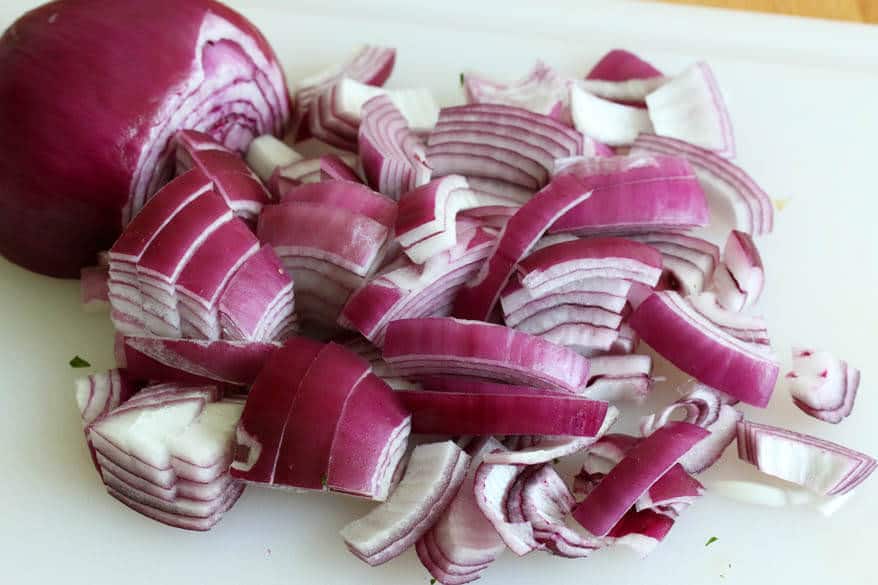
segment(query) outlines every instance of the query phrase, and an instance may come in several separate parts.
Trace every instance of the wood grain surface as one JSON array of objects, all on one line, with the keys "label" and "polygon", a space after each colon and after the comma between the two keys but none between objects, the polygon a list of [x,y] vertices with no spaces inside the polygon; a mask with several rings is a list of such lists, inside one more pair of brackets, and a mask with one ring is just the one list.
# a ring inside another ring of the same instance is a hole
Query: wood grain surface
[{"label": "wood grain surface", "polygon": [[747,10],[813,17],[870,23],[878,23],[878,0],[664,0],[671,3],[700,5],[726,8],[740,10]]}]

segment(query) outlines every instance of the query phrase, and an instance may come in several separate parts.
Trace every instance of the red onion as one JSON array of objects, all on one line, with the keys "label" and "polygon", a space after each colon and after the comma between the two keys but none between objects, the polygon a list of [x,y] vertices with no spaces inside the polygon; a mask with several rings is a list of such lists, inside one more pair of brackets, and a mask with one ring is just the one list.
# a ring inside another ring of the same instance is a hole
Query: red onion
[{"label": "red onion", "polygon": [[666,515],[649,510],[638,511],[634,510],[629,510],[608,534],[608,538],[613,545],[624,546],[633,549],[641,558],[645,558],[667,535],[674,524],[674,520]]},{"label": "red onion", "polygon": [[740,458],[756,466],[762,472],[802,486],[816,493],[824,495],[839,495],[847,493],[862,483],[876,468],[876,460],[870,456],[822,439],[780,428],[742,420],[737,427],[737,444]]},{"label": "red onion", "polygon": [[697,426],[681,422],[674,422],[666,425],[632,448],[627,454],[588,495],[585,500],[574,509],[573,514],[577,521],[593,534],[600,536],[606,535],[622,518],[631,506],[689,450],[700,440],[706,437],[709,433]]},{"label": "red onion", "polygon": [[206,384],[219,383],[240,386],[251,386],[266,361],[279,345],[275,343],[228,341],[208,341],[184,339],[169,339],[146,337],[124,337],[123,348],[127,372],[133,379],[190,384]]},{"label": "red onion", "polygon": [[757,348],[768,349],[770,342],[765,321],[761,316],[748,315],[724,309],[720,305],[715,295],[708,292],[688,297],[688,301],[701,316],[730,335],[742,341],[752,344]]},{"label": "red onion", "polygon": [[129,399],[139,388],[129,379],[125,369],[114,369],[104,372],[77,379],[75,383],[75,397],[80,414],[87,443],[93,462],[100,472],[97,460],[97,454],[92,445],[88,435],[90,428],[122,403]]},{"label": "red onion", "polygon": [[605,421],[609,417],[614,420],[616,412],[610,410],[608,403],[566,395],[532,395],[516,393],[498,394],[419,390],[397,391],[397,396],[412,414],[412,430],[416,433],[453,435],[525,435],[530,434],[593,437],[605,429]]},{"label": "red onion", "polygon": [[397,215],[397,206],[393,201],[363,185],[349,181],[329,180],[316,183],[311,183],[298,186],[286,191],[282,198],[282,204],[296,202],[309,203],[343,209],[349,212],[367,217],[384,226],[389,228],[394,225]]},{"label": "red onion", "polygon": [[594,95],[575,82],[570,89],[570,108],[574,125],[576,129],[610,146],[623,146],[632,144],[639,134],[654,131],[648,111],[639,107],[617,103]]},{"label": "red onion", "polygon": [[[256,28],[239,14],[213,0],[195,0],[184,5],[166,0],[148,3],[92,0],[43,6],[27,13],[8,29],[0,42],[0,65],[4,116],[0,117],[2,197],[0,208],[0,252],[13,262],[47,275],[77,277],[81,266],[92,264],[98,250],[107,250],[127,222],[173,173],[172,138],[178,129],[188,128],[206,132],[232,150],[243,150],[254,136],[282,131],[290,112],[283,74],[269,45]],[[96,96],[113,107],[88,108]],[[119,60],[119,47],[124,47],[125,59]],[[71,164],[71,152],[81,154]]]},{"label": "red onion", "polygon": [[590,358],[590,378],[585,393],[589,398],[598,400],[617,401],[629,401],[642,402],[653,388],[653,381],[651,376],[652,368],[652,359],[646,355],[608,355]]},{"label": "red onion", "polygon": [[789,391],[797,407],[807,414],[821,420],[835,424],[839,423],[852,412],[860,380],[860,371],[827,352],[801,348],[793,348],[792,353],[793,370],[786,375]]},{"label": "red onion", "polygon": [[365,516],[345,526],[340,532],[347,546],[360,559],[373,566],[382,564],[401,554],[422,537],[432,526],[455,497],[466,475],[470,457],[452,442],[419,445],[413,451],[401,481],[386,503],[375,508]]},{"label": "red onion", "polygon": [[771,200],[762,188],[742,169],[716,153],[687,142],[664,136],[640,134],[632,147],[632,154],[660,154],[685,157],[693,167],[705,191],[712,213],[712,225],[720,225],[724,215],[731,215],[732,227],[753,235],[765,234],[772,232],[774,211]]},{"label": "red onion", "polygon": [[345,77],[371,85],[382,86],[392,72],[395,62],[396,50],[391,48],[365,45],[343,63],[334,65],[300,82],[294,97],[294,112],[291,131],[299,141],[309,137],[308,129],[311,125],[311,119],[319,113],[315,102],[323,90],[334,85]]},{"label": "red onion", "polygon": [[635,504],[635,510],[639,512],[645,510],[649,510],[675,517],[704,493],[704,486],[697,480],[686,472],[682,465],[677,463],[647,490]]},{"label": "red onion", "polygon": [[95,266],[83,267],[80,272],[80,301],[84,311],[91,312],[99,312],[106,309],[109,305],[109,267],[105,265],[103,266]]},{"label": "red onion", "polygon": [[534,535],[533,525],[522,517],[513,519],[508,515],[507,506],[510,491],[525,467],[518,465],[490,464],[483,462],[477,469],[474,482],[475,497],[478,507],[495,529],[504,542],[515,554],[522,556],[541,547]]},{"label": "red onion", "polygon": [[247,164],[263,182],[268,182],[278,167],[286,167],[303,159],[302,155],[272,135],[263,135],[254,139],[247,148],[245,159]]},{"label": "red onion", "polygon": [[410,129],[405,119],[390,99],[384,95],[374,97],[364,104],[362,111],[362,121],[359,127],[358,141],[362,167],[368,183],[378,191],[397,201],[402,194],[429,181],[432,172],[431,166],[427,164],[424,145]]},{"label": "red onion", "polygon": [[708,221],[707,202],[690,164],[684,158],[661,156],[627,156],[610,158],[576,159],[560,161],[555,173],[575,174],[593,194],[589,199],[566,214],[553,225],[551,233],[573,232],[583,236],[604,233],[635,233],[679,230],[706,225]]},{"label": "red onion", "polygon": [[748,234],[733,229],[726,242],[723,255],[723,262],[716,275],[714,282],[714,286],[720,304],[730,310],[739,311],[757,301],[764,287],[764,269],[760,255],[752,239]]},{"label": "red onion", "polygon": [[646,97],[649,116],[656,134],[687,141],[727,158],[735,157],[735,141],[728,112],[712,70],[706,62],[699,62],[673,77]]},{"label": "red onion", "polygon": [[213,182],[214,188],[223,198],[231,210],[244,219],[255,220],[264,205],[270,202],[271,197],[258,177],[247,165],[239,154],[230,150],[204,133],[190,130],[181,130],[175,137],[177,147],[176,156],[177,173],[181,174],[193,168],[197,168]]},{"label": "red onion", "polygon": [[320,157],[320,165],[321,181],[344,180],[359,183],[363,182],[354,169],[343,159],[338,155],[325,155]]},{"label": "red onion", "polygon": [[764,407],[770,399],[778,375],[779,367],[772,357],[733,337],[706,319],[676,293],[670,291],[656,292],[639,306],[631,316],[630,323],[636,332],[660,354],[684,371],[706,384],[756,406]]},{"label": "red onion", "polygon": [[585,78],[591,80],[599,80],[615,82],[626,81],[634,79],[646,79],[663,76],[661,72],[652,65],[631,52],[621,49],[613,49],[606,54],[596,63]]},{"label": "red onion", "polygon": [[569,112],[566,112],[569,92],[565,78],[558,71],[538,60],[529,73],[521,79],[510,84],[500,83],[476,74],[464,74],[463,85],[469,104],[496,104],[517,107],[566,122],[565,118],[569,118]]},{"label": "red onion", "polygon": [[590,196],[589,190],[575,177],[566,175],[555,179],[522,207],[508,220],[490,256],[483,266],[476,279],[460,292],[455,302],[455,314],[460,317],[487,320],[491,314],[517,263],[524,259],[532,248],[559,217]]},{"label": "red onion", "polygon": [[684,296],[696,295],[706,289],[713,277],[720,260],[719,250],[716,245],[706,240],[684,234],[655,232],[651,233],[628,235],[630,239],[648,244],[661,252],[664,273],[659,288],[673,290]]},{"label": "red onion", "polygon": [[446,374],[469,375],[517,384],[542,386],[574,392],[586,385],[588,373],[588,361],[572,351],[543,340],[502,326],[473,321],[466,321],[447,318],[427,318],[394,321],[388,326],[383,356],[401,375]]}]

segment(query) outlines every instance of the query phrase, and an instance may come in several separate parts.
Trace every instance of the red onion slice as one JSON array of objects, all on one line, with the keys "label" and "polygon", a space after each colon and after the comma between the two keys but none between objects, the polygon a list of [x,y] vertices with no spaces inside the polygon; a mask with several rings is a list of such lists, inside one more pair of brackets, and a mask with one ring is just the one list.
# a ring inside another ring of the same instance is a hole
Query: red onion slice
[{"label": "red onion slice", "polygon": [[476,279],[460,292],[455,302],[455,314],[460,317],[488,320],[517,263],[521,262],[550,227],[569,210],[587,199],[591,194],[590,190],[574,177],[566,175],[555,179],[522,207],[506,223],[490,256],[483,265]]},{"label": "red onion slice", "polygon": [[[650,510],[661,513],[670,506],[681,505],[686,508],[704,493],[704,486],[697,480],[686,472],[683,466],[677,463],[647,490],[635,504],[635,511]],[[675,511],[671,515],[675,517],[679,513]]]},{"label": "red onion slice", "polygon": [[703,317],[727,333],[745,342],[752,344],[756,347],[763,346],[766,350],[770,343],[765,319],[760,316],[748,315],[724,309],[720,305],[714,293],[701,293],[687,299],[695,310]]},{"label": "red onion slice", "polygon": [[357,126],[360,122],[362,109],[365,103],[378,95],[387,95],[406,120],[410,128],[415,132],[427,132],[435,126],[439,113],[439,108],[432,94],[429,90],[421,88],[409,89],[387,89],[365,84],[350,78],[343,78],[337,84],[332,106],[333,114]]},{"label": "red onion slice", "polygon": [[630,318],[631,327],[654,349],[681,369],[704,383],[727,393],[747,403],[762,407],[766,406],[773,391],[779,370],[778,364],[768,355],[730,335],[705,318],[675,292],[663,291],[653,294],[637,308]]},{"label": "red onion slice", "polygon": [[719,87],[711,69],[707,63],[699,62],[669,80],[659,88],[646,97],[649,116],[656,134],[686,141],[714,152],[720,156],[731,158],[735,156],[735,141],[728,112]]},{"label": "red onion slice", "polygon": [[109,266],[90,266],[88,267],[83,267],[80,272],[80,300],[83,310],[87,312],[99,312],[105,310],[109,305]]},{"label": "red onion slice", "polygon": [[426,318],[394,321],[388,326],[384,349],[384,358],[402,375],[445,374],[464,374],[516,384],[541,386],[574,392],[586,385],[588,377],[588,363],[586,359],[572,351],[540,339],[499,325],[445,318]]},{"label": "red onion slice", "polygon": [[348,181],[330,180],[317,183],[312,183],[298,186],[286,191],[282,198],[282,204],[296,202],[315,204],[342,209],[355,214],[363,215],[388,228],[393,226],[396,220],[397,212],[397,205],[391,200],[365,186]]},{"label": "red onion slice", "polygon": [[613,545],[624,546],[632,549],[642,558],[646,557],[665,537],[673,526],[675,521],[666,515],[649,510],[638,511],[630,509],[608,534],[608,539]]},{"label": "red onion slice", "polygon": [[347,525],[341,530],[341,534],[352,553],[371,566],[382,564],[400,555],[417,541],[429,530],[455,497],[466,475],[470,457],[452,442],[419,445],[413,451],[402,479],[396,489],[385,503],[375,508],[362,518]]},{"label": "red onion slice", "polygon": [[522,556],[541,547],[535,538],[533,525],[522,517],[512,519],[506,509],[510,491],[525,467],[518,465],[490,464],[484,462],[477,468],[474,483],[474,491],[477,505],[505,543],[515,554]]},{"label": "red onion slice", "polygon": [[570,88],[570,106],[573,122],[576,129],[609,146],[623,146],[632,144],[640,133],[653,132],[653,126],[648,112],[642,108],[617,103],[597,96],[575,83]]},{"label": "red onion slice", "polygon": [[742,420],[737,427],[737,443],[740,458],[754,465],[762,472],[802,486],[820,495],[841,495],[849,492],[862,483],[876,468],[876,460],[867,455],[825,440],[780,428]]},{"label": "red onion slice", "polygon": [[267,183],[277,168],[288,166],[303,159],[302,155],[272,135],[264,135],[254,139],[248,147],[245,157],[246,163],[257,175],[262,181]]},{"label": "red onion slice", "polygon": [[124,337],[123,348],[127,372],[135,379],[188,384],[203,384],[220,383],[246,387],[252,384],[267,359],[278,348],[279,344],[271,343],[232,341],[209,341],[182,339],[167,339],[147,337]]},{"label": "red onion slice", "polygon": [[537,61],[529,73],[518,81],[508,84],[500,83],[479,75],[470,73],[463,76],[463,86],[469,104],[496,104],[516,107],[563,121],[569,117],[569,112],[564,112],[567,108],[568,96],[567,82],[561,74],[541,61]]},{"label": "red onion slice", "polygon": [[94,464],[100,472],[97,455],[89,437],[89,429],[122,403],[126,401],[137,391],[137,387],[128,377],[125,369],[113,369],[106,372],[90,375],[86,377],[77,379],[75,383],[75,397],[80,414],[87,444]]},{"label": "red onion slice", "polygon": [[652,371],[652,360],[650,356],[644,355],[609,355],[590,358],[590,378],[584,395],[597,400],[642,402],[653,388]]},{"label": "red onion slice", "polygon": [[678,157],[656,156],[626,156],[597,159],[570,159],[558,162],[556,173],[574,174],[593,192],[592,197],[563,216],[551,229],[551,233],[572,232],[580,235],[637,233],[686,229],[706,225],[708,221],[707,201],[693,170],[685,159]]},{"label": "red onion slice", "polygon": [[632,146],[632,154],[650,153],[685,157],[693,167],[705,191],[711,210],[711,225],[721,225],[725,216],[731,216],[732,227],[753,235],[771,233],[773,226],[774,209],[770,198],[760,186],[742,169],[718,154],[682,140],[649,134],[641,134]]},{"label": "red onion slice", "polygon": [[359,128],[358,141],[361,162],[366,179],[372,187],[395,200],[408,191],[429,181],[432,171],[428,164],[424,146],[410,129],[405,119],[388,96],[376,96],[364,104],[362,111],[362,121]]},{"label": "red onion slice", "polygon": [[291,132],[299,141],[308,137],[307,129],[311,118],[317,114],[316,101],[321,91],[333,85],[343,78],[350,78],[370,85],[381,86],[391,74],[394,66],[396,53],[396,49],[365,45],[343,63],[335,65],[301,81],[293,99],[293,115]]},{"label": "red onion slice", "polygon": [[398,391],[397,395],[412,414],[412,429],[414,433],[456,435],[558,435],[584,437],[593,437],[607,428],[606,421],[608,417],[614,420],[617,414],[607,403],[567,395],[531,394],[512,393],[506,394],[470,393],[443,391],[414,390],[410,391]]},{"label": "red onion slice", "polygon": [[751,237],[746,233],[733,229],[726,242],[723,257],[723,262],[714,284],[720,304],[732,311],[739,311],[757,301],[764,287],[765,278],[763,264],[759,253]]},{"label": "red onion slice", "polygon": [[625,81],[633,79],[647,79],[662,76],[662,72],[633,53],[622,49],[613,49],[606,54],[595,64],[586,77],[588,80]]},{"label": "red onion slice", "polygon": [[827,352],[796,347],[792,351],[792,370],[786,376],[788,389],[797,407],[807,414],[821,420],[835,424],[839,423],[852,412],[860,380],[860,371]]},{"label": "red onion slice", "polygon": [[654,232],[654,233],[628,235],[630,239],[651,245],[661,253],[664,274],[659,286],[664,289],[673,290],[684,296],[696,295],[704,291],[711,282],[717,267],[720,263],[719,248],[713,243],[703,239],[683,234]]},{"label": "red onion slice", "polygon": [[321,181],[350,181],[356,183],[363,184],[362,180],[353,168],[342,158],[338,155],[331,154],[320,157],[320,167]]},{"label": "red onion slice", "polygon": [[709,433],[697,426],[675,421],[666,425],[633,447],[619,463],[614,467],[573,511],[574,518],[591,533],[600,536],[606,535],[645,492],[669,470],[684,454]]}]

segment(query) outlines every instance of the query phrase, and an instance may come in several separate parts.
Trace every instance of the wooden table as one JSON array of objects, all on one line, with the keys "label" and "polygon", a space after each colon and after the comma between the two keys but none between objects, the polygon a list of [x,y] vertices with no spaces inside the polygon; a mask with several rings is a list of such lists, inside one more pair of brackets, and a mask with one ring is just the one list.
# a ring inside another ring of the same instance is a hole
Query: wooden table
[{"label": "wooden table", "polygon": [[794,15],[862,22],[867,23],[878,23],[878,0],[664,0],[672,3],[701,5],[733,9],[771,12]]}]

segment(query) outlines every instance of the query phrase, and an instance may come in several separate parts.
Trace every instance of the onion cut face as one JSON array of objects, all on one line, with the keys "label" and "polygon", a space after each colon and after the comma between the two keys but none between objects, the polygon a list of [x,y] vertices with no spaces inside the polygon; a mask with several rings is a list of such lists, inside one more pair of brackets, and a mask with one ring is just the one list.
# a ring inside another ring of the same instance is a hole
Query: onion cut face
[{"label": "onion cut face", "polygon": [[653,134],[640,134],[632,147],[631,154],[645,154],[679,156],[685,157],[691,164],[705,192],[711,211],[711,225],[715,226],[730,223],[732,227],[752,235],[762,235],[772,232],[774,219],[774,207],[767,193],[741,168],[714,152],[685,141],[665,136],[657,136]]},{"label": "onion cut face", "polygon": [[221,400],[217,388],[209,386],[191,387],[170,384],[147,387],[94,422],[87,430],[89,441],[93,445],[100,474],[110,494],[136,511],[168,525],[191,530],[209,530],[235,502],[243,490],[243,485],[230,480],[227,470],[232,457],[234,429],[243,407],[239,402]]},{"label": "onion cut face", "polygon": [[551,233],[571,232],[580,235],[641,233],[646,232],[683,230],[706,225],[708,221],[707,201],[692,168],[685,159],[678,157],[641,155],[608,158],[576,159],[556,162],[556,173],[576,175],[593,194],[589,199],[560,218],[551,229]]},{"label": "onion cut face", "polygon": [[843,360],[837,358],[828,352],[796,347],[792,349],[792,370],[786,376],[788,389],[796,406],[808,415],[821,420],[835,424],[839,423],[852,412],[860,380],[860,371]]},{"label": "onion cut face", "polygon": [[113,369],[106,372],[91,375],[75,380],[75,397],[79,411],[87,444],[93,462],[100,473],[96,452],[89,437],[89,430],[97,422],[103,419],[110,412],[129,399],[139,388],[128,376],[126,369]]},{"label": "onion cut face", "polygon": [[479,508],[475,498],[474,486],[476,470],[486,455],[502,447],[492,436],[475,441],[465,449],[471,457],[469,470],[457,494],[433,526],[417,541],[416,548],[419,559],[431,575],[445,585],[462,584],[477,580],[484,569],[500,556],[507,546]]},{"label": "onion cut face", "polygon": [[333,86],[343,79],[347,78],[374,86],[382,86],[393,71],[396,55],[396,49],[377,46],[364,45],[343,63],[331,66],[320,72],[300,81],[293,99],[293,114],[291,131],[298,141],[310,137],[309,129],[312,125],[312,119],[320,114],[317,101],[321,93],[327,88]]},{"label": "onion cut face", "polygon": [[291,148],[285,143],[272,135],[268,134],[255,138],[249,145],[245,154],[245,160],[247,164],[263,182],[267,183],[272,176],[279,167],[285,167],[303,159],[301,154]]},{"label": "onion cut face", "polygon": [[876,460],[867,455],[828,441],[811,436],[768,425],[742,421],[737,426],[737,441],[739,457],[755,466],[762,472],[802,486],[818,494],[832,496],[846,494],[858,486],[875,470]]},{"label": "onion cut face", "polygon": [[177,148],[176,159],[177,173],[181,174],[192,168],[197,168],[212,181],[214,188],[223,198],[230,209],[237,215],[248,220],[255,220],[264,205],[270,202],[271,197],[259,178],[247,165],[239,154],[228,149],[205,133],[182,129],[175,137]]},{"label": "onion cut face", "polygon": [[755,348],[769,349],[770,342],[765,321],[761,316],[749,315],[727,310],[721,307],[714,293],[708,292],[693,296],[687,299],[692,306],[702,317],[732,336],[740,340],[752,344]]},{"label": "onion cut face", "polygon": [[338,180],[359,183],[363,182],[351,165],[338,155],[331,154],[329,155],[324,155],[320,157],[320,171],[321,181],[331,181]]},{"label": "onion cut face", "polygon": [[606,535],[624,516],[627,511],[664,475],[677,463],[679,459],[699,441],[710,434],[697,426],[682,422],[673,422],[666,425],[633,447],[626,455],[597,485],[573,511],[574,518],[591,533],[598,536]]},{"label": "onion cut face", "polygon": [[590,378],[584,393],[587,397],[597,400],[643,402],[653,388],[652,369],[652,358],[647,355],[608,355],[590,357]]},{"label": "onion cut face", "polygon": [[639,107],[617,103],[593,94],[579,84],[575,83],[570,86],[570,107],[573,123],[576,129],[607,145],[616,147],[629,145],[633,143],[639,134],[653,132],[653,126],[648,111]]},{"label": "onion cut face", "polygon": [[733,158],[735,154],[735,141],[728,112],[719,87],[710,66],[703,61],[691,66],[682,73],[672,77],[660,87],[645,97],[650,119],[657,135],[680,139],[714,152],[718,155],[727,158]]},{"label": "onion cut face", "polygon": [[486,320],[490,318],[504,288],[515,270],[516,264],[522,261],[551,226],[568,211],[589,198],[591,193],[588,187],[575,177],[566,175],[555,179],[524,205],[510,218],[504,227],[489,258],[485,262],[475,280],[462,289],[455,301],[455,315],[462,318]]},{"label": "onion cut face", "polygon": [[428,138],[426,154],[435,177],[453,174],[478,177],[499,181],[534,191],[542,188],[549,182],[554,159],[580,155],[583,151],[583,136],[552,118],[515,107],[492,104],[476,104],[444,108],[440,111],[439,120]]},{"label": "onion cut face", "polygon": [[732,230],[726,242],[723,255],[723,262],[714,281],[714,285],[719,303],[728,309],[734,311],[739,311],[757,301],[764,287],[765,278],[763,264],[759,253],[751,237],[746,233],[736,230]]},{"label": "onion cut face", "polygon": [[673,290],[685,297],[701,293],[708,287],[720,262],[719,248],[710,241],[688,235],[676,233],[653,232],[626,236],[630,239],[647,244],[658,250],[662,254],[663,275],[659,285],[660,289]]},{"label": "onion cut face", "polygon": [[286,191],[283,195],[281,203],[290,203],[294,202],[309,203],[338,208],[367,217],[388,228],[394,225],[397,215],[397,206],[393,201],[363,185],[351,181],[330,180],[299,186]]},{"label": "onion cut face", "polygon": [[347,525],[340,532],[348,548],[360,559],[372,566],[382,564],[400,555],[417,542],[434,524],[454,499],[467,474],[470,456],[451,441],[441,443],[422,444],[416,447],[412,453],[401,481],[388,500],[365,516]]},{"label": "onion cut face", "polygon": [[351,351],[333,343],[326,345],[302,338],[292,338],[270,357],[251,389],[237,433],[235,460],[232,464],[232,476],[249,482],[317,490],[331,490],[383,501],[389,494],[393,475],[405,451],[411,419],[388,386],[370,372],[369,364]]},{"label": "onion cut face", "polygon": [[570,112],[566,112],[569,92],[565,78],[558,71],[538,60],[528,74],[518,81],[509,84],[501,83],[480,75],[470,73],[463,75],[463,86],[469,104],[495,104],[516,107],[566,122]]},{"label": "onion cut face", "polygon": [[420,434],[469,435],[557,435],[583,437],[593,437],[605,428],[605,422],[611,410],[606,402],[596,401],[568,395],[530,394],[514,393],[506,394],[453,392],[445,391],[413,390],[396,392],[405,407],[412,413],[412,431]]},{"label": "onion cut face", "polygon": [[570,392],[575,392],[586,385],[588,378],[588,361],[574,352],[541,339],[499,325],[447,318],[426,318],[393,321],[387,328],[383,357],[401,375],[416,376],[434,374],[468,375],[516,384],[553,388]]},{"label": "onion cut face", "polygon": [[[233,151],[243,151],[255,136],[282,133],[290,112],[282,69],[264,37],[243,16],[213,0],[195,0],[183,6],[169,0],[147,3],[79,2],[65,6],[56,21],[57,6],[43,6],[22,16],[0,40],[3,107],[2,126],[2,199],[0,203],[0,252],[11,261],[41,273],[64,277],[78,277],[80,267],[94,264],[97,251],[108,249],[127,223],[173,174],[173,137],[180,128],[205,132]],[[82,115],[83,108],[93,104],[97,94],[115,107],[91,108],[88,116]],[[71,152],[88,154],[71,163]],[[119,60],[119,47],[125,47],[125,60]],[[19,172],[38,168],[39,172]]]},{"label": "onion cut face", "polygon": [[228,384],[234,386],[248,386],[253,383],[269,356],[280,346],[276,343],[246,342],[241,341],[174,339],[147,337],[124,337],[123,344],[126,371],[132,379],[189,384]]},{"label": "onion cut face", "polygon": [[406,257],[391,263],[351,295],[344,307],[338,321],[342,327],[355,329],[377,346],[383,346],[386,329],[389,323],[395,320],[448,315],[451,311],[451,304],[458,291],[478,272],[481,263],[491,252],[496,236],[494,232],[469,222],[460,221],[457,227],[457,242],[455,246],[426,260],[423,264],[416,264]]},{"label": "onion cut face", "polygon": [[103,266],[93,266],[83,267],[80,272],[80,300],[83,310],[87,312],[99,312],[105,310],[110,306],[109,299],[109,267],[105,265]]},{"label": "onion cut face", "polygon": [[730,335],[705,318],[678,294],[670,291],[655,292],[636,309],[630,318],[630,325],[651,347],[682,370],[708,385],[750,404],[761,407],[767,406],[780,370],[773,357]]},{"label": "onion cut face", "polygon": [[362,167],[367,181],[374,189],[395,200],[399,199],[401,195],[429,181],[432,173],[431,165],[427,164],[427,155],[424,145],[409,127],[406,120],[387,95],[379,95],[366,102],[362,109],[362,120],[359,127],[358,144]]}]

